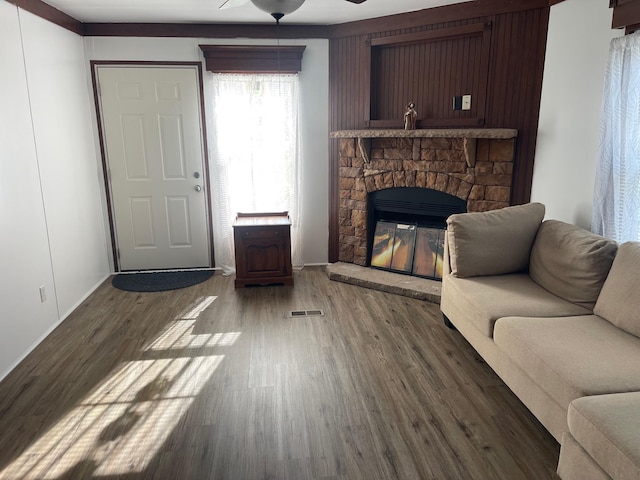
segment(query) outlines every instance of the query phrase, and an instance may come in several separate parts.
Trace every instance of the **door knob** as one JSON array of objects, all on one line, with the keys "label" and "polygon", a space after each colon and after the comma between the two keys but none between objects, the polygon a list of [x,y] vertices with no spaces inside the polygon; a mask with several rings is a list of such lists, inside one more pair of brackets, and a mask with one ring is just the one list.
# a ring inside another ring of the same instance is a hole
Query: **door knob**
[{"label": "door knob", "polygon": [[198,179],[200,177],[200,173],[196,171],[196,173],[195,171],[193,175],[194,177],[194,178]]},{"label": "door knob", "polygon": [[203,188],[199,185],[196,185],[195,187],[195,191],[200,192],[202,189]]}]

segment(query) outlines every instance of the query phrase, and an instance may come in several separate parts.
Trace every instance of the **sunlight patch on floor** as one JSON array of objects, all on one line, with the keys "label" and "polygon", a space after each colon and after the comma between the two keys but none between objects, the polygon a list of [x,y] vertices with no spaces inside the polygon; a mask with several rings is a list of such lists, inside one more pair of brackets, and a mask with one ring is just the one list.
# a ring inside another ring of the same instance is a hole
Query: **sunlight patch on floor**
[{"label": "sunlight patch on floor", "polygon": [[[143,471],[150,463],[207,382],[224,359],[224,355],[182,356],[174,358],[144,359],[123,363],[80,402],[6,468],[0,474],[0,479],[14,479],[39,480],[65,478],[111,476]],[[204,297],[191,306],[182,319],[171,322],[160,335],[145,351],[169,351],[191,347],[230,346],[239,338],[241,332],[192,335],[192,331],[199,316],[217,297]]]},{"label": "sunlight patch on floor", "polygon": [[147,351],[184,350],[182,349],[222,346],[232,346],[240,336],[240,332],[236,332],[209,334],[194,334],[193,331],[196,326],[196,322],[202,312],[212,304],[217,298],[216,296],[208,296],[200,298],[176,320],[168,324],[155,340],[144,350]]},{"label": "sunlight patch on floor", "polygon": [[201,357],[127,362],[80,405],[72,410],[7,468],[0,474],[0,478],[13,479],[56,479],[66,474],[78,465],[97,476],[140,472],[145,469],[157,450],[162,445],[202,388],[221,362],[224,355]]},{"label": "sunlight patch on floor", "polygon": [[178,317],[178,319],[187,320],[194,320],[199,318],[200,314],[214,302],[218,297],[216,296],[207,296],[199,299],[195,302],[195,306],[191,307],[184,313]]}]

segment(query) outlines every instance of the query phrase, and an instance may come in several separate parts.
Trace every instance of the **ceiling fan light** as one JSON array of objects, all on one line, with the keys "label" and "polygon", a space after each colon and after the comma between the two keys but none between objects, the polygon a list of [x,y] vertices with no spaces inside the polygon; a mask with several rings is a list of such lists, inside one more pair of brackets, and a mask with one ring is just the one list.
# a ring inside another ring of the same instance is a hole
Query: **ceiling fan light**
[{"label": "ceiling fan light", "polygon": [[303,4],[305,0],[250,0],[254,5],[261,10],[271,15],[276,14],[288,15],[298,9]]}]

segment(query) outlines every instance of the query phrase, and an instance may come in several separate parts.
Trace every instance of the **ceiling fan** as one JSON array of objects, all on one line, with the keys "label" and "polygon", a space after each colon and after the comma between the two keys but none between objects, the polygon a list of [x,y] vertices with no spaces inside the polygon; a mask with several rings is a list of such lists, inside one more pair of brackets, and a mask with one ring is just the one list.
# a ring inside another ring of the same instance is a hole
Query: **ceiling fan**
[{"label": "ceiling fan", "polygon": [[[227,0],[218,8],[223,9],[241,6],[251,1],[256,7],[268,13],[274,17],[278,23],[283,16],[291,13],[298,9],[303,4],[305,0]],[[345,0],[355,4],[361,4],[367,0]]]}]

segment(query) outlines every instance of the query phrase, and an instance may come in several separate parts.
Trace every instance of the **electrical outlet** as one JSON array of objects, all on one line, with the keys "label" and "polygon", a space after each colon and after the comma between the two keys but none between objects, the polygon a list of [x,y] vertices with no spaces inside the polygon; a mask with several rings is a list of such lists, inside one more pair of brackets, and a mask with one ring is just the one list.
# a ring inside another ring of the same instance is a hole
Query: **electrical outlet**
[{"label": "electrical outlet", "polygon": [[462,98],[462,102],[461,109],[464,110],[471,110],[471,95],[463,95]]},{"label": "electrical outlet", "polygon": [[41,300],[41,304],[42,303],[46,301],[46,290],[44,285],[43,285],[39,287],[39,291]]}]

